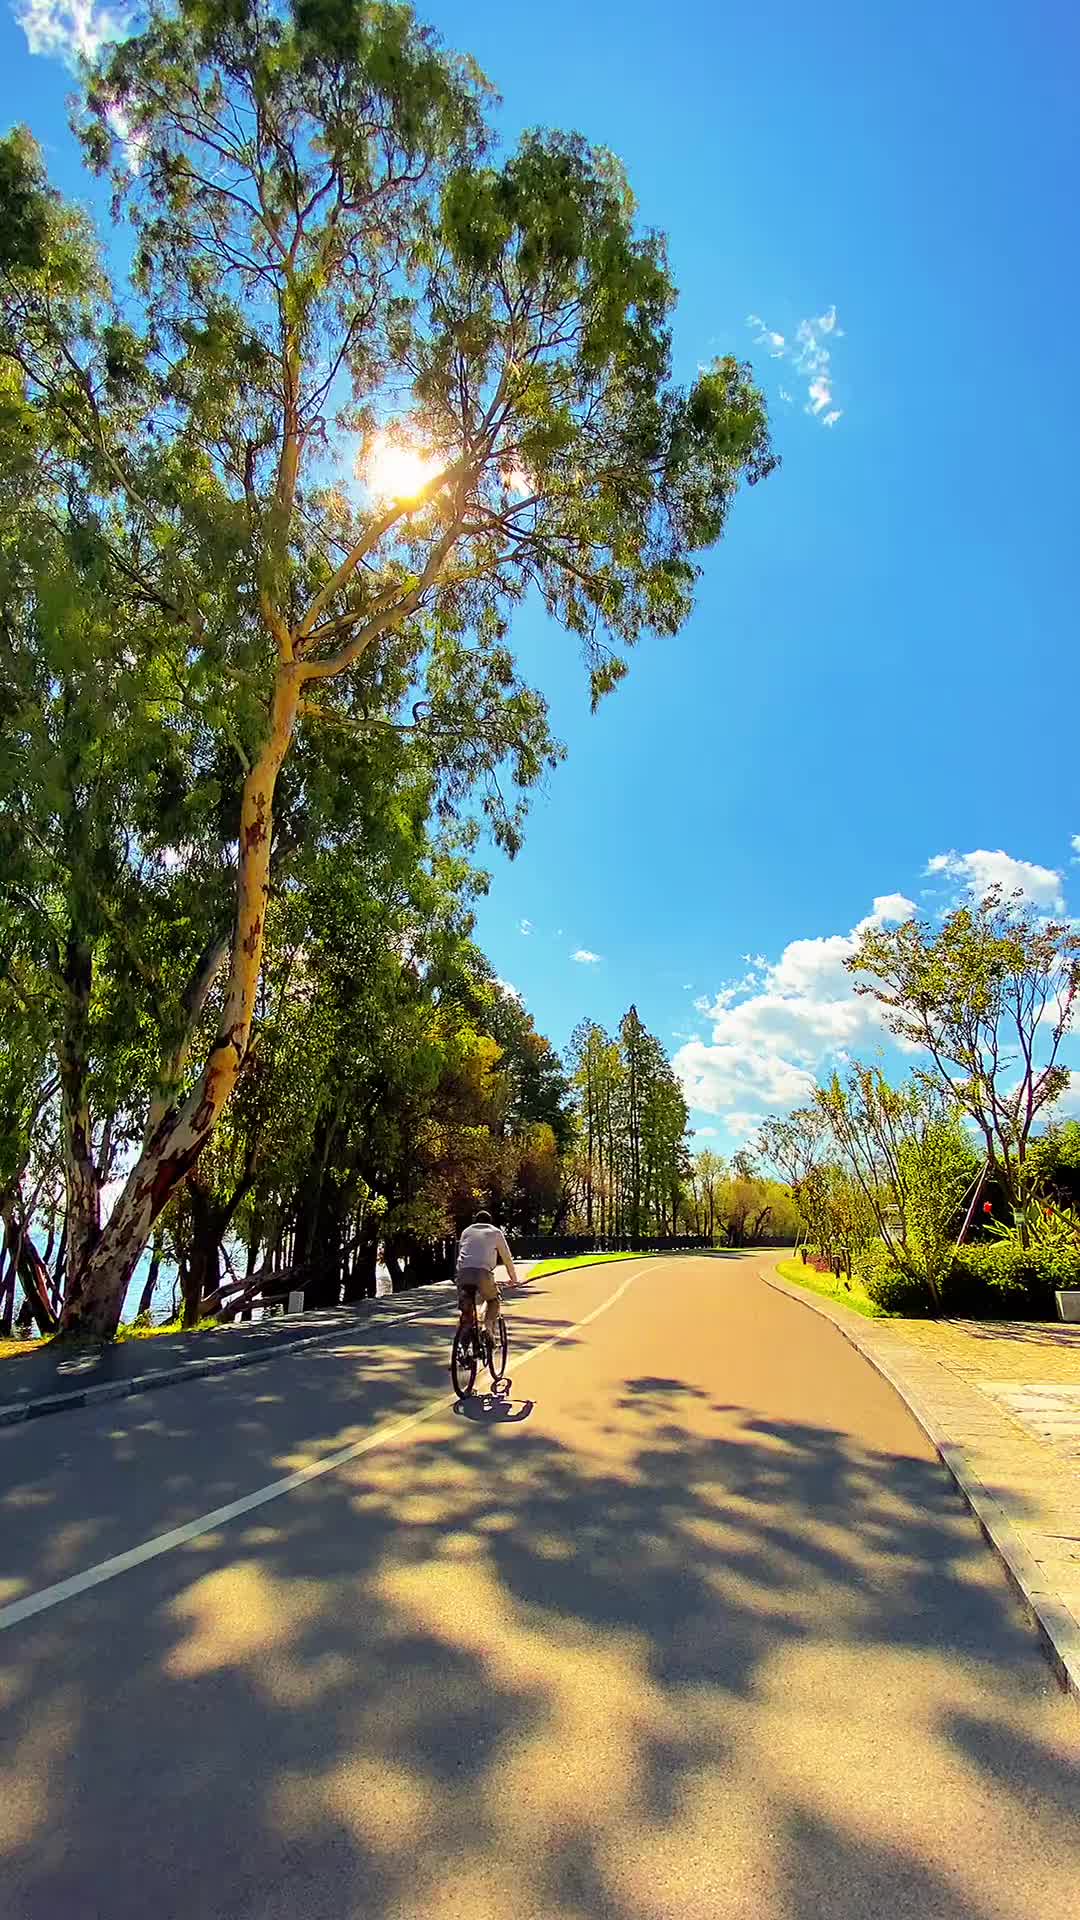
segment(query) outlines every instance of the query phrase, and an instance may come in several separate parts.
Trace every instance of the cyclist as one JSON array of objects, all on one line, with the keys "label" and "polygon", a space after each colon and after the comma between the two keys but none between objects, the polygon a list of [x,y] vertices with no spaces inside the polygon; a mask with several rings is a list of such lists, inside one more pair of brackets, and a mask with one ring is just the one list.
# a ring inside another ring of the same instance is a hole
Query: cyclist
[{"label": "cyclist", "polygon": [[463,1324],[470,1301],[468,1295],[478,1293],[485,1303],[485,1332],[495,1341],[501,1305],[501,1295],[495,1279],[495,1270],[500,1261],[506,1269],[511,1284],[517,1284],[517,1274],[507,1241],[500,1228],[494,1225],[488,1210],[480,1209],[461,1235],[456,1264],[458,1299]]}]

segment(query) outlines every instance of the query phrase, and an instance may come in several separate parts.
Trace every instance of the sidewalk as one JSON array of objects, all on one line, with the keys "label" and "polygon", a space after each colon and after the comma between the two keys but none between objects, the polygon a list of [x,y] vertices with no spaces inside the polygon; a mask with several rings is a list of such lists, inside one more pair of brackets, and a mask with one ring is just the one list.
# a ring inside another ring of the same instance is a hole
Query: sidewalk
[{"label": "sidewalk", "polygon": [[0,1361],[0,1426],[225,1372],[274,1358],[277,1354],[352,1333],[366,1322],[395,1321],[429,1309],[446,1295],[448,1283],[437,1283],[378,1298],[369,1298],[348,1307],[265,1320],[196,1333],[164,1334],[85,1350],[47,1345]]},{"label": "sidewalk", "polygon": [[899,1392],[934,1444],[1033,1617],[1061,1682],[1080,1701],[1080,1327],[1028,1322],[870,1320],[794,1284],[763,1264],[760,1277],[769,1285],[830,1320]]},{"label": "sidewalk", "polygon": [[[349,1333],[368,1319],[407,1317],[440,1302],[451,1284],[448,1280],[359,1301],[347,1307],[272,1318],[195,1333],[163,1334],[96,1348],[75,1350],[34,1343],[24,1352],[0,1361],[0,1428],[26,1420],[233,1370]],[[526,1282],[538,1261],[517,1262],[518,1278]]]}]

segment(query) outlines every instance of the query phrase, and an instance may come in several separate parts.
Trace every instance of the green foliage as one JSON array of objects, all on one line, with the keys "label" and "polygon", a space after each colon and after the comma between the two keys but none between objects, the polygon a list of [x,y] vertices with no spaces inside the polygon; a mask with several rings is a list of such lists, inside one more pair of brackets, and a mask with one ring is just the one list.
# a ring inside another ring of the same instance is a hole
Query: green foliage
[{"label": "green foliage", "polygon": [[[112,176],[115,218],[131,238],[131,284],[111,286],[85,218],[60,200],[27,133],[0,145],[0,950],[37,1074],[60,1073],[65,1176],[81,1183],[86,1221],[69,1243],[69,1297],[106,1325],[148,1224],[135,1195],[164,1196],[204,1141],[170,1157],[168,1141],[217,1122],[215,1043],[244,1061],[236,1126],[207,1159],[206,1193],[265,1235],[290,1214],[284,1176],[268,1199],[262,1170],[322,1158],[343,1219],[380,1203],[385,1221],[428,1232],[480,1181],[540,1214],[555,1203],[565,1115],[557,1067],[504,1009],[470,1027],[467,986],[416,991],[376,947],[373,901],[402,940],[423,926],[423,888],[470,894],[467,854],[480,821],[509,852],[520,844],[527,795],[559,757],[543,695],[519,675],[508,639],[514,611],[532,590],[582,648],[594,702],[626,671],[626,652],[644,632],[675,633],[690,612],[700,553],[720,539],[736,491],[773,468],[764,404],[747,368],[725,359],[683,390],[671,376],[672,285],[661,238],[642,229],[619,163],[576,136],[535,132],[495,159],[487,81],[402,5],[289,0],[151,0],[139,30],[88,68],[79,125],[89,165]],[[645,1056],[631,1125],[633,1218],[676,1212],[685,1114],[670,1078]],[[408,497],[380,492],[370,455],[382,433],[432,457],[433,476]],[[355,1128],[341,1169],[329,1061],[340,1046],[350,1063]],[[135,1164],[124,1196],[99,1239],[100,1188],[118,1154]],[[383,1098],[375,1006],[408,1062]],[[443,897],[431,915],[445,954],[466,935]],[[257,1020],[250,1010],[267,927],[278,941]],[[406,1138],[420,1143],[417,1181],[390,1180]],[[497,1166],[484,1146],[503,1098],[509,1140]],[[288,1130],[273,1119],[284,1086],[308,1091]],[[306,1026],[284,1013],[301,973],[312,1016]],[[460,1114],[445,1125],[432,1114],[435,1092],[460,1095]],[[304,927],[304,960],[289,959],[289,915]],[[259,833],[240,833],[243,795],[257,807]],[[270,914],[237,912],[270,885]],[[294,1239],[323,1231],[292,1208]],[[327,866],[354,864],[336,897]],[[266,847],[271,871],[244,890]]]},{"label": "green foliage", "polygon": [[882,1240],[875,1240],[861,1250],[856,1266],[856,1272],[870,1300],[885,1313],[916,1317],[926,1316],[931,1304],[931,1298],[924,1277],[906,1270],[898,1263],[892,1250]]},{"label": "green foliage", "polygon": [[1080,1286],[1080,1250],[1074,1245],[1023,1246],[1018,1239],[966,1245],[956,1254],[944,1286],[945,1310],[977,1317],[1056,1319],[1054,1289]]},{"label": "green foliage", "polygon": [[1023,911],[1019,894],[1007,900],[999,889],[991,889],[980,903],[956,908],[938,929],[913,918],[897,928],[874,926],[865,929],[857,952],[845,963],[852,972],[870,976],[855,988],[879,1001],[890,1031],[930,1055],[939,1086],[978,1125],[988,1160],[1014,1206],[1021,1201],[1023,1161],[1036,1117],[1060,1098],[1069,1078],[1057,1055],[1073,1021],[1080,978],[1080,937],[1069,924],[1036,919]]},{"label": "green foliage", "polygon": [[931,1302],[937,1305],[949,1244],[959,1224],[964,1198],[973,1184],[977,1162],[955,1113],[950,1111],[941,1093],[919,1075],[900,1088],[891,1087],[880,1070],[853,1063],[843,1083],[836,1074],[827,1087],[816,1090],[816,1102],[849,1177],[861,1194],[861,1232],[856,1236],[865,1244],[871,1219],[895,1266],[920,1284]]},{"label": "green foliage", "polygon": [[962,1222],[964,1207],[978,1177],[979,1161],[970,1138],[956,1114],[945,1111],[927,1121],[913,1137],[900,1145],[899,1156],[908,1250],[913,1271],[927,1282],[938,1283],[948,1270],[953,1246]]},{"label": "green foliage", "polygon": [[572,1159],[572,1230],[637,1240],[676,1232],[690,1163],[686,1144],[688,1112],[683,1092],[661,1042],[645,1027],[633,1005],[621,1021],[618,1036],[613,1039],[592,1022],[584,1022],[573,1034],[568,1056],[576,1098],[576,1137]]},{"label": "green foliage", "polygon": [[1070,1120],[1050,1127],[1042,1136],[1031,1142],[1027,1157],[1027,1169],[1036,1190],[1056,1197],[1061,1205],[1080,1200],[1080,1121]]},{"label": "green foliage", "polygon": [[863,1317],[874,1319],[885,1317],[884,1310],[870,1299],[856,1277],[847,1282],[835,1278],[831,1272],[819,1270],[799,1259],[781,1261],[776,1270],[782,1277]]}]

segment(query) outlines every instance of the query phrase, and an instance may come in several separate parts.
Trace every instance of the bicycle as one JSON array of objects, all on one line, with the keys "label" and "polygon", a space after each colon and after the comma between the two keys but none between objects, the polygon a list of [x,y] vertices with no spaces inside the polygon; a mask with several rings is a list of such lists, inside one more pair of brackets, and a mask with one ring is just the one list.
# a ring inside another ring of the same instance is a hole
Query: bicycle
[{"label": "bicycle", "polygon": [[505,1377],[508,1355],[508,1333],[505,1319],[500,1311],[494,1343],[480,1326],[477,1311],[477,1291],[470,1287],[466,1291],[468,1303],[455,1331],[451,1355],[450,1370],[455,1391],[461,1400],[473,1392],[478,1366],[485,1365],[490,1372],[493,1385],[498,1385]]}]

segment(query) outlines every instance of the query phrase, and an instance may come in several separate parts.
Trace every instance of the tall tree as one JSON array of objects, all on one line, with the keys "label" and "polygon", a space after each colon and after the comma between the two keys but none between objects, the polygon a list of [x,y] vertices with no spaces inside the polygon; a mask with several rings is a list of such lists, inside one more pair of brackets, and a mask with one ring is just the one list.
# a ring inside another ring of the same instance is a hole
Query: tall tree
[{"label": "tall tree", "polygon": [[[92,468],[95,497],[109,506],[115,572],[170,635],[183,686],[214,708],[243,768],[229,848],[235,905],[228,942],[203,923],[205,963],[192,991],[216,993],[216,1028],[204,1057],[189,1062],[190,1033],[161,1051],[162,1092],[107,1227],[84,1234],[69,1275],[64,1325],[108,1335],[115,1327],[129,1276],[158,1216],[201,1153],[237,1085],[251,1040],[283,775],[298,729],[370,725],[365,690],[383,660],[411,660],[421,726],[467,739],[448,789],[461,791],[509,758],[513,779],[527,787],[550,751],[540,702],[516,681],[506,638],[508,614],[531,585],[586,649],[594,701],[626,671],[620,650],[645,630],[676,631],[691,607],[696,552],[718,540],[739,481],[760,479],[773,466],[762,402],[743,367],[722,360],[682,393],[669,380],[672,289],[659,239],[636,229],[633,200],[617,163],[573,137],[533,134],[500,166],[485,164],[489,90],[471,63],[445,53],[405,7],[295,0],[295,5],[184,0],[171,9],[152,3],[145,32],[106,53],[88,90],[87,154],[113,175],[118,212],[131,220],[141,328],[102,312],[72,337],[49,296],[24,272],[6,305],[4,346],[30,406],[63,418],[69,460]],[[55,208],[31,162],[6,183],[5,206],[41,223]],[[520,827],[493,784],[484,803],[497,831],[512,844]],[[139,403],[121,414],[106,404],[111,381]],[[356,490],[349,469],[359,442],[367,487]]]},{"label": "tall tree", "polygon": [[947,1094],[917,1077],[899,1088],[891,1086],[879,1069],[854,1063],[843,1081],[835,1073],[827,1087],[817,1089],[816,1100],[846,1173],[861,1193],[879,1235],[898,1267],[924,1282],[935,1307],[940,1305],[942,1276],[950,1240],[972,1181],[975,1158]]},{"label": "tall tree", "polygon": [[1062,1095],[1070,1076],[1059,1060],[1061,1045],[1074,1021],[1080,984],[1080,936],[1070,924],[1036,917],[1024,908],[1020,894],[1008,897],[995,887],[977,904],[955,908],[938,929],[914,918],[897,927],[871,927],[864,931],[858,949],[844,964],[858,976],[856,991],[878,1000],[889,1031],[928,1054],[938,1084],[979,1129],[989,1165],[1019,1216],[1023,1217],[1025,1162],[1034,1123]]}]

